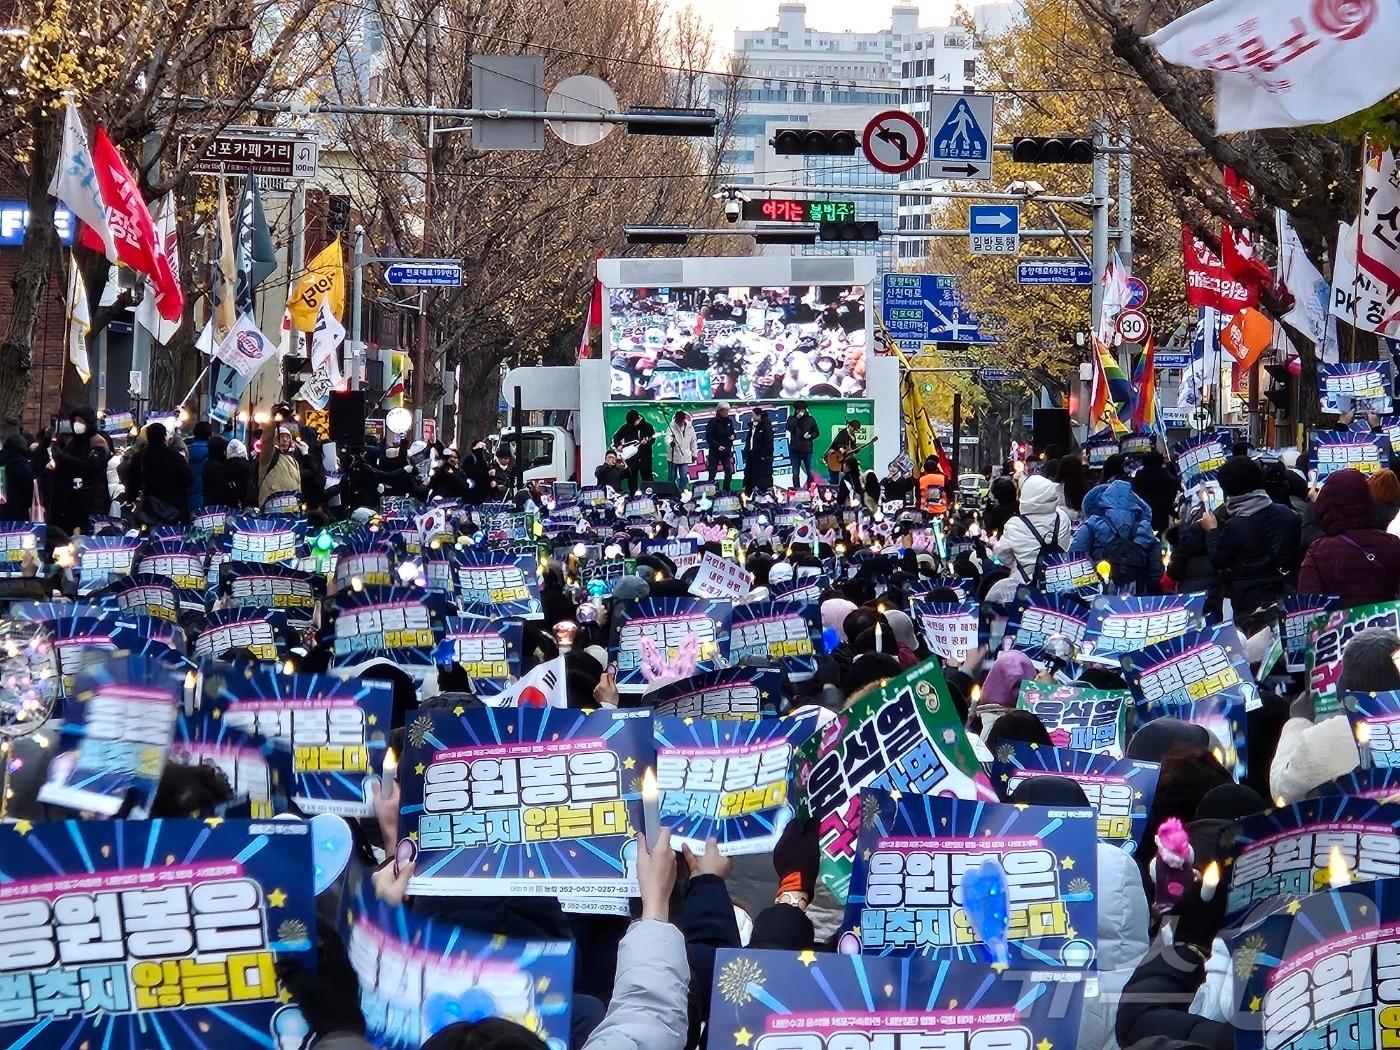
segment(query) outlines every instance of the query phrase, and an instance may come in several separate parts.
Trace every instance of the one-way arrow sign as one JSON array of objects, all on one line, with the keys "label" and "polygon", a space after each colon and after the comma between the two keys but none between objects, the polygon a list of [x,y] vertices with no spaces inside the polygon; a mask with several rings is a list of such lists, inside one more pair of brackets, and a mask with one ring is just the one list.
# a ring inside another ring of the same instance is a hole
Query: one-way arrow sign
[{"label": "one-way arrow sign", "polygon": [[1019,206],[1012,204],[992,205],[972,205],[969,210],[969,247],[972,254],[1019,254]]}]

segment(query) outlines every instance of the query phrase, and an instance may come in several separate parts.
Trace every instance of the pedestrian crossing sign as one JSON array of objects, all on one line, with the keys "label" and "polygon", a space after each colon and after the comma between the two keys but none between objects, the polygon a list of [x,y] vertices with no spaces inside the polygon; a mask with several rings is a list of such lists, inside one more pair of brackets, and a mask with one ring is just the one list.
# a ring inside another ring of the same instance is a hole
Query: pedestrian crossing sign
[{"label": "pedestrian crossing sign", "polygon": [[937,130],[930,138],[928,150],[930,177],[986,180],[992,177],[992,149],[994,130],[994,101],[991,95],[937,94],[930,101],[928,126]]}]

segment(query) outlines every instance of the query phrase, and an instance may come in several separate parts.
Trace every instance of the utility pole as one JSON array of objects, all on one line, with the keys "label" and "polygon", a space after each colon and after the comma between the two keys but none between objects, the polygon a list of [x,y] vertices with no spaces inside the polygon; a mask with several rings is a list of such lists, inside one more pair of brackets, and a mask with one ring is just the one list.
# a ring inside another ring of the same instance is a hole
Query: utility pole
[{"label": "utility pole", "polygon": [[[434,51],[435,43],[434,25],[436,14],[435,8],[425,27],[426,37],[426,66],[425,70],[428,113],[426,136],[424,206],[422,238],[422,255],[426,258],[432,257],[430,230],[435,204],[434,165],[435,131]],[[417,348],[413,368],[413,404],[418,416],[417,436],[421,438],[428,407],[425,398],[427,368],[430,359],[428,309],[429,290],[424,289],[420,299],[416,335]]]},{"label": "utility pole", "polygon": [[1091,259],[1095,283],[1092,288],[1092,329],[1097,333],[1103,313],[1103,276],[1109,264],[1109,155],[1102,149],[1108,145],[1104,118],[1095,118],[1093,139],[1095,152],[1092,171],[1092,186],[1091,193],[1093,201]]},{"label": "utility pole", "polygon": [[364,225],[356,225],[354,233],[351,323],[351,339],[348,365],[349,373],[349,390],[360,390],[359,363],[361,354],[362,324],[362,276],[364,241]]},{"label": "utility pole", "polygon": [[1133,246],[1133,205],[1132,198],[1133,164],[1130,133],[1125,130],[1121,135],[1119,143],[1122,150],[1118,155],[1118,195],[1117,208],[1119,254],[1128,271],[1132,272]]}]

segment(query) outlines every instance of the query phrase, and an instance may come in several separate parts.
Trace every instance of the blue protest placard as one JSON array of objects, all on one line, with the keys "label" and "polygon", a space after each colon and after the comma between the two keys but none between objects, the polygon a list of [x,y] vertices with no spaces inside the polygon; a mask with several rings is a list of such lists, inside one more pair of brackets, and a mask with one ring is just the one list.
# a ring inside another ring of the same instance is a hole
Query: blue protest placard
[{"label": "blue protest placard", "polygon": [[149,808],[163,770],[181,694],[174,672],[136,656],[89,665],[78,676],[72,693],[64,699],[58,751],[49,766],[47,779],[38,792],[39,801],[112,816],[129,804],[140,810]]},{"label": "blue protest placard", "polygon": [[967,653],[974,651],[985,642],[978,602],[940,603],[916,600],[913,604],[914,619],[919,628],[930,651],[936,655],[961,663]]},{"label": "blue protest placard", "polygon": [[661,824],[671,828],[675,846],[689,845],[696,853],[703,853],[709,838],[717,839],[720,852],[728,856],[771,851],[795,812],[790,793],[790,767],[795,748],[807,740],[817,728],[812,720],[768,718],[757,721],[725,721],[689,718],[656,718],[654,727]]},{"label": "blue protest placard", "polygon": [[1321,614],[1333,612],[1341,607],[1340,599],[1334,596],[1308,595],[1292,595],[1283,600],[1283,638],[1285,650],[1285,668],[1290,674],[1307,670],[1310,627],[1313,619]]},{"label": "blue protest placard", "polygon": [[220,592],[230,607],[271,609],[283,612],[288,619],[304,622],[313,620],[326,591],[325,576],[279,563],[266,564],[230,561],[223,564],[220,571]]},{"label": "blue protest placard", "polygon": [[736,667],[695,675],[648,692],[645,700],[657,716],[708,718],[713,719],[760,719],[766,711],[775,709],[780,698],[782,685],[781,675],[776,669],[756,667]]},{"label": "blue protest placard", "polygon": [[108,585],[117,578],[129,574],[145,543],[142,538],[122,536],[81,536],[74,539],[78,557],[76,568],[79,595],[88,595]]},{"label": "blue protest placard", "polygon": [[1227,914],[1231,920],[1242,916],[1259,903],[1289,897],[1303,897],[1328,885],[1333,849],[1340,854],[1352,882],[1392,879],[1400,875],[1400,806],[1363,799],[1323,797],[1240,818],[1234,840]]},{"label": "blue protest placard", "polygon": [[1334,473],[1347,469],[1355,469],[1368,476],[1389,467],[1392,461],[1389,440],[1382,434],[1372,434],[1368,429],[1355,431],[1312,431],[1310,436],[1309,469],[1315,472],[1317,482],[1323,482]]},{"label": "blue protest placard", "polygon": [[1212,434],[1189,439],[1180,443],[1173,448],[1172,455],[1178,467],[1183,490],[1189,494],[1206,482],[1214,480],[1215,473],[1229,456],[1230,448],[1228,441],[1222,434]]},{"label": "blue protest placard", "polygon": [[1107,460],[1120,453],[1117,437],[1111,432],[1090,437],[1085,443],[1084,448],[1088,464],[1092,468],[1100,468]]},{"label": "blue protest placard", "polygon": [[204,610],[206,603],[205,598],[209,553],[203,545],[184,541],[163,540],[152,543],[135,564],[137,572],[164,576],[174,584],[182,608]]},{"label": "blue protest placard", "polygon": [[253,607],[217,610],[209,615],[200,633],[194,640],[192,654],[198,660],[218,658],[231,651],[246,649],[259,661],[277,662],[286,649],[286,618],[284,613]]},{"label": "blue protest placard", "polygon": [[392,906],[378,898],[368,874],[364,872],[349,885],[341,913],[340,932],[359,982],[360,1008],[366,1023],[366,1037],[378,1050],[417,1050],[431,1035],[461,1020],[500,1017],[524,1026],[552,1048],[569,1046],[575,947],[570,941],[523,941],[494,936],[432,919],[406,906]]},{"label": "blue protest placard", "polygon": [[1400,802],[1400,767],[1383,768],[1362,767],[1326,783],[1315,790],[1317,796],[1337,796],[1378,800],[1388,802]]},{"label": "blue protest placard", "polygon": [[1133,701],[1132,692],[1125,690],[1101,690],[1085,687],[1025,680],[1020,685],[1017,706],[1036,715],[1049,733],[1053,746],[1121,759],[1124,753],[1128,710]]},{"label": "blue protest placard", "polygon": [[1159,763],[1120,759],[1057,747],[1049,748],[1021,741],[1005,741],[998,749],[992,769],[993,780],[1004,797],[1008,797],[1026,780],[1039,776],[1063,777],[1079,784],[1095,812],[1098,838],[1131,853],[1136,853],[1146,828],[1160,772]]},{"label": "blue protest placard", "polygon": [[400,768],[402,795],[399,835],[415,843],[417,861],[409,890],[423,895],[506,896],[512,895],[635,895],[636,830],[642,825],[641,775],[655,761],[651,713],[644,710],[580,711],[561,708],[483,708],[464,710],[427,709],[409,716],[406,749]]},{"label": "blue protest placard", "polygon": [[869,790],[862,792],[860,833],[839,948],[845,952],[878,955],[920,955],[987,966],[998,960],[994,948],[983,941],[965,911],[968,875],[991,864],[1005,877],[1009,918],[1006,939],[1007,960],[1017,968],[1095,970],[1097,951],[1097,869],[1095,812],[1090,808],[1025,807],[938,797],[888,794]]},{"label": "blue protest placard", "polygon": [[0,522],[0,576],[19,576],[23,574],[23,563],[26,555],[32,555],[41,566],[45,557],[45,526],[41,523],[21,522]]},{"label": "blue protest placard", "polygon": [[1392,691],[1374,693],[1357,691],[1346,691],[1341,698],[1342,707],[1352,727],[1353,735],[1362,754],[1362,765],[1379,769],[1400,768],[1400,692]]},{"label": "blue protest placard", "polygon": [[1079,658],[1118,666],[1120,657],[1178,636],[1202,622],[1206,597],[1204,593],[1147,597],[1097,596],[1091,604],[1085,633],[1079,648]]},{"label": "blue protest placard", "polygon": [[696,674],[716,670],[726,665],[728,659],[730,628],[733,606],[730,601],[696,598],[648,598],[616,605],[612,617],[612,650],[615,655],[618,687],[623,692],[637,693],[644,690],[648,680],[643,670],[645,650],[653,645],[658,656],[668,664],[694,662],[688,673]]},{"label": "blue protest placard", "polygon": [[1246,774],[1246,709],[1258,696],[1258,688],[1252,674],[1243,642],[1232,622],[1190,632],[1132,655],[1127,678],[1136,698],[1138,715],[1142,722],[1169,716],[1206,727],[1214,738],[1213,745],[1226,769],[1233,769],[1241,782]]},{"label": "blue protest placard", "polygon": [[61,695],[68,695],[75,688],[75,675],[86,667],[104,663],[108,658],[106,654],[118,651],[144,657],[171,667],[179,667],[187,663],[182,653],[184,646],[183,632],[169,623],[134,614],[113,612],[99,616],[82,615],[55,619],[49,628],[52,633],[61,685]]},{"label": "blue protest placard", "polygon": [[10,1047],[115,1047],[265,1050],[278,1045],[279,1031],[308,1031],[297,1007],[284,1003],[274,967],[280,958],[296,955],[308,968],[315,969],[311,834],[303,822],[164,820],[152,821],[65,821],[0,825],[7,880],[0,888],[0,937],[6,944],[6,991],[0,1025],[0,1043]]},{"label": "blue protest placard", "polygon": [[711,1047],[747,1047],[758,1050],[1044,1050],[1074,1047],[1079,1029],[1085,986],[1078,973],[1049,973],[1043,965],[1015,980],[999,980],[985,965],[912,957],[855,956],[778,950],[722,949],[717,952],[709,1024]]},{"label": "blue protest placard", "polygon": [[819,609],[811,604],[794,601],[767,601],[735,605],[733,610],[729,646],[729,662],[736,664],[746,658],[758,658],[778,665],[792,682],[806,681],[815,674],[821,631]]},{"label": "blue protest placard", "polygon": [[329,674],[288,674],[255,665],[236,665],[204,675],[204,692],[225,705],[225,717],[234,727],[279,743],[292,751],[292,801],[305,813],[332,813],[350,817],[374,816],[372,786],[381,774],[391,726],[393,690],[388,682],[360,679],[347,681]]},{"label": "blue protest placard", "polygon": [[471,677],[475,693],[485,696],[500,694],[520,674],[523,623],[478,616],[447,616],[445,620],[444,634],[436,652],[436,662],[441,665],[455,664]]},{"label": "blue protest placard", "polygon": [[542,616],[537,568],[537,558],[533,556],[514,556],[475,549],[455,552],[454,563],[458,593],[463,601],[495,610],[495,615],[537,618]]},{"label": "blue protest placard", "polygon": [[1053,638],[1063,638],[1076,646],[1083,640],[1087,626],[1088,614],[1086,604],[1071,594],[1048,594],[1032,591],[1025,594],[1013,608],[1006,629],[1006,637],[1012,638],[1010,648],[1027,654],[1034,660],[1043,661],[1046,642]]},{"label": "blue protest placard", "polygon": [[333,666],[350,668],[375,658],[389,659],[415,676],[420,676],[433,666],[435,653],[445,620],[446,602],[441,593],[404,587],[365,587],[336,595],[331,614]]},{"label": "blue protest placard", "polygon": [[259,563],[276,563],[293,562],[304,553],[305,523],[299,519],[290,517],[267,518],[250,515],[234,515],[229,518],[222,540],[223,548],[231,561]]},{"label": "blue protest placard", "polygon": [[266,820],[286,811],[293,783],[291,749],[233,725],[226,717],[228,703],[205,690],[199,708],[189,715],[181,711],[176,719],[174,736],[168,755],[169,763],[179,765],[207,765],[220,770],[234,791],[234,797],[247,799],[250,816]]},{"label": "blue protest placard", "polygon": [[1232,1020],[1238,1050],[1303,1050],[1310,1047],[1382,1047],[1394,1039],[1395,1021],[1400,1004],[1400,964],[1400,901],[1391,882],[1375,882],[1318,892],[1238,933],[1228,943],[1233,958],[1248,958],[1250,966],[1237,968]]},{"label": "blue protest placard", "polygon": [[642,555],[661,555],[669,559],[676,567],[678,573],[699,565],[701,558],[701,541],[695,537],[686,537],[655,540],[642,540],[640,549]]},{"label": "blue protest placard", "polygon": [[134,573],[128,576],[118,578],[104,591],[104,595],[110,595],[119,611],[144,616],[174,624],[179,620],[180,604],[175,585],[167,578],[148,573]]},{"label": "blue protest placard", "polygon": [[236,513],[228,507],[216,506],[206,506],[201,510],[192,514],[190,530],[191,535],[212,538],[222,537],[226,530],[228,519]]},{"label": "blue protest placard", "polygon": [[1392,387],[1392,363],[1389,359],[1365,362],[1323,363],[1318,364],[1318,379],[1321,411],[1331,413],[1350,411],[1386,414],[1393,410]]},{"label": "blue protest placard", "polygon": [[1043,560],[1043,590],[1050,594],[1072,594],[1082,597],[1088,597],[1102,590],[1104,582],[1100,576],[1092,559],[1083,554],[1062,553],[1049,555]]}]

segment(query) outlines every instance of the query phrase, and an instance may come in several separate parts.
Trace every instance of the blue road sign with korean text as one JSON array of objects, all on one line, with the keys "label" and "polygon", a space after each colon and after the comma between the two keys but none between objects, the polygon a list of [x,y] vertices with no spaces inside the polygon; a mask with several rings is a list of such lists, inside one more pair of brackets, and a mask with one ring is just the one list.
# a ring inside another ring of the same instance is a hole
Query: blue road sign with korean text
[{"label": "blue road sign with korean text", "polygon": [[928,100],[927,125],[930,130],[927,157],[930,177],[986,180],[992,177],[992,150],[994,130],[994,98],[989,95],[966,95],[958,93],[936,93]]},{"label": "blue road sign with korean text", "polygon": [[460,264],[447,263],[409,264],[400,263],[386,266],[384,272],[384,279],[388,285],[400,287],[424,286],[453,287],[460,286],[462,282],[462,269]]},{"label": "blue road sign with korean text", "polygon": [[882,318],[891,337],[903,351],[918,353],[926,343],[940,343],[993,344],[995,339],[981,332],[977,319],[965,310],[953,275],[885,273],[882,282]]},{"label": "blue road sign with korean text", "polygon": [[1069,259],[1027,259],[1019,262],[1017,270],[1018,282],[1023,285],[1059,285],[1085,287],[1093,287],[1093,268],[1088,264]]}]

